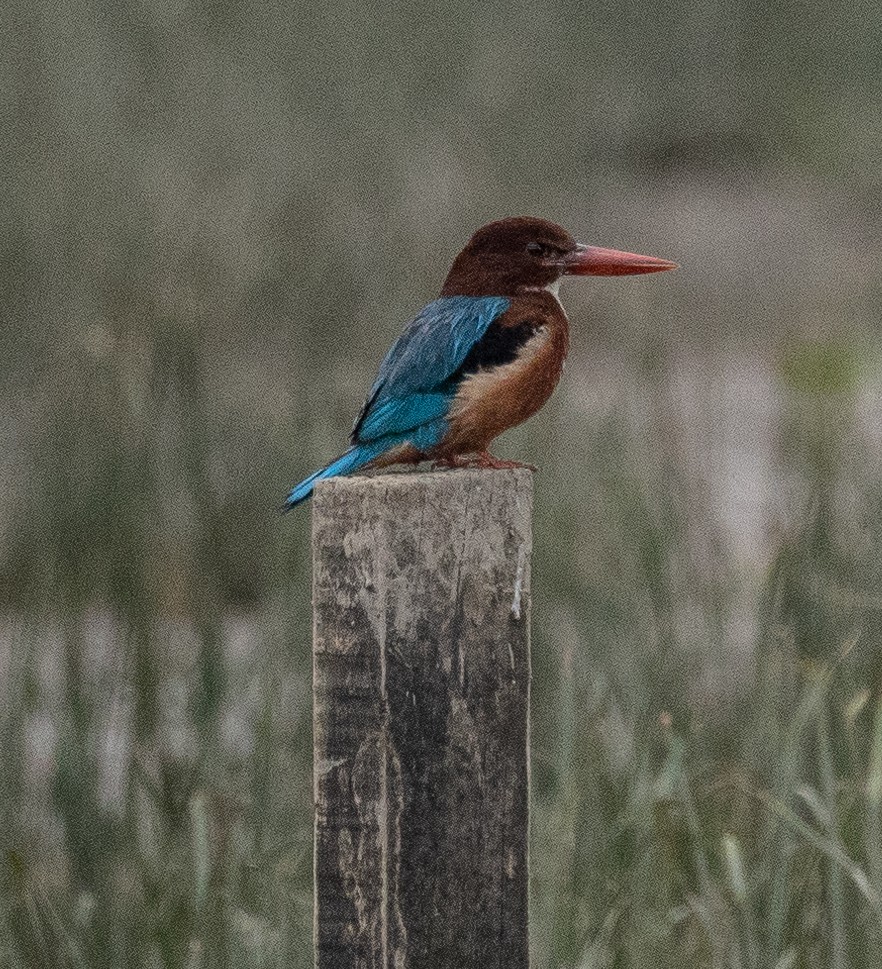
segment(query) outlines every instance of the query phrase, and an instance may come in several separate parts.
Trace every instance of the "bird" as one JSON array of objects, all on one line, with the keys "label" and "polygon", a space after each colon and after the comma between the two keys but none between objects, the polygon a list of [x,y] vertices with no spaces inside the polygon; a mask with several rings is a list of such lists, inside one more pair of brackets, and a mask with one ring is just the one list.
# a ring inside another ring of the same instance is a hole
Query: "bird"
[{"label": "bird", "polygon": [[579,243],[566,229],[542,218],[521,216],[492,221],[477,230],[453,261],[438,298],[427,304],[406,326],[385,357],[353,427],[348,450],[292,487],[282,509],[289,510],[309,498],[318,480],[403,463],[434,462],[436,467],[471,467],[500,469],[526,466],[494,457],[488,447],[499,434],[524,422],[543,406],[557,386],[569,348],[569,321],[558,296],[563,276],[608,276],[657,272],[678,268],[676,263],[659,258]]}]

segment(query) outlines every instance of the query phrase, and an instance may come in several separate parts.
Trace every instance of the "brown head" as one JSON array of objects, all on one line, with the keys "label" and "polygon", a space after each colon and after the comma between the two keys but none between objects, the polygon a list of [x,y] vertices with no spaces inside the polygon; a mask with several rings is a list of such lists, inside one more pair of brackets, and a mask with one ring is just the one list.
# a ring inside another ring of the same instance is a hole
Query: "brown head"
[{"label": "brown head", "polygon": [[546,220],[529,217],[513,217],[490,223],[477,230],[455,260],[448,274],[441,292],[441,296],[464,295],[488,295],[511,296],[552,286],[564,275],[613,275],[654,272],[676,268],[675,263],[652,257],[579,244],[564,228]]}]

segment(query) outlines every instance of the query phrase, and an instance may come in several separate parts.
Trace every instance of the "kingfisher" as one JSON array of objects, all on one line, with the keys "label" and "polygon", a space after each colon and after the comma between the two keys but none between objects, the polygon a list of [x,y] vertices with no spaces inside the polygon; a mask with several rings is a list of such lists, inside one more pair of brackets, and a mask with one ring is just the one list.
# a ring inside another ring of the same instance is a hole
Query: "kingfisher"
[{"label": "kingfisher", "polygon": [[492,456],[488,447],[499,434],[524,422],[545,404],[559,381],[569,346],[569,322],[558,296],[563,276],[608,276],[656,272],[678,268],[676,263],[660,258],[582,244],[561,226],[537,217],[511,217],[490,223],[477,230],[455,259],[437,299],[425,306],[406,326],[385,357],[352,429],[349,448],[338,458],[298,483],[287,495],[285,511],[310,497],[317,480],[395,464],[428,461],[444,467],[512,468],[524,465]]}]

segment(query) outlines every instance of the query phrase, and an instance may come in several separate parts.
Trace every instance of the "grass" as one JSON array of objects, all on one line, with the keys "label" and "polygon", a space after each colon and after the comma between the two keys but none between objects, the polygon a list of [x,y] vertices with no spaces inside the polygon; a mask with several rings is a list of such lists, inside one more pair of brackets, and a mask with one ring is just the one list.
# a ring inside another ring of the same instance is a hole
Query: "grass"
[{"label": "grass", "polygon": [[[780,456],[799,486],[798,513],[775,541],[769,568],[747,575],[734,562],[676,444],[677,427],[664,356],[641,374],[640,422],[625,398],[603,418],[572,426],[572,401],[559,401],[545,420],[546,440],[515,439],[514,450],[546,448],[548,468],[537,481],[534,629],[534,769],[532,931],[535,964],[539,969],[873,967],[882,963],[882,703],[878,687],[882,641],[878,557],[881,490],[859,442],[853,379],[810,383],[810,352],[781,368]],[[139,399],[125,385],[123,368],[96,364],[72,413],[61,395],[30,455],[33,490],[20,498],[2,573],[6,608],[2,640],[0,966],[43,967],[305,967],[311,964],[310,660],[306,515],[280,520],[269,512],[282,490],[271,474],[219,478],[217,458],[228,446],[198,353],[186,339],[162,339],[153,348],[160,365]],[[274,459],[286,443],[265,427],[259,446]],[[714,685],[720,668],[736,672]]]},{"label": "grass", "polygon": [[[450,255],[479,223],[511,213],[547,214],[593,242],[671,256],[684,266],[658,286],[633,280],[569,290],[575,352],[556,401],[503,448],[544,467],[537,481],[534,573],[533,940],[536,969],[874,968],[882,964],[882,707],[882,483],[872,376],[882,290],[866,256],[878,222],[879,11],[815,3],[792,8],[644,4],[626,12],[581,3],[446,5],[435,11],[361,5],[80,3],[58,16],[17,0],[8,5],[11,56],[1,62],[9,161],[2,182],[8,230],[1,245],[0,431],[0,969],[311,966],[310,644],[308,511],[280,520],[274,511],[296,474],[337,452],[381,352],[408,314],[436,289]],[[750,349],[770,382],[752,382],[776,407],[730,421],[732,386],[714,352]],[[746,555],[736,548],[748,523],[726,487],[765,460],[763,532]],[[687,376],[698,397],[685,406],[676,369],[706,351]]]}]

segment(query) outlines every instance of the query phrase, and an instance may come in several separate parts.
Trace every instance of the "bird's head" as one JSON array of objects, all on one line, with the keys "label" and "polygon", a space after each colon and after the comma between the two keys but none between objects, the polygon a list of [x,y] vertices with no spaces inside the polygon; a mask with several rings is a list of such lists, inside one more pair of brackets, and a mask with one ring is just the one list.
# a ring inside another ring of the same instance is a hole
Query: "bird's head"
[{"label": "bird's head", "polygon": [[477,230],[456,258],[446,279],[441,295],[489,295],[512,296],[520,293],[554,287],[563,275],[615,275],[655,272],[677,268],[675,263],[654,257],[584,245],[577,242],[564,228],[543,219],[528,217],[515,217],[492,222]]}]

